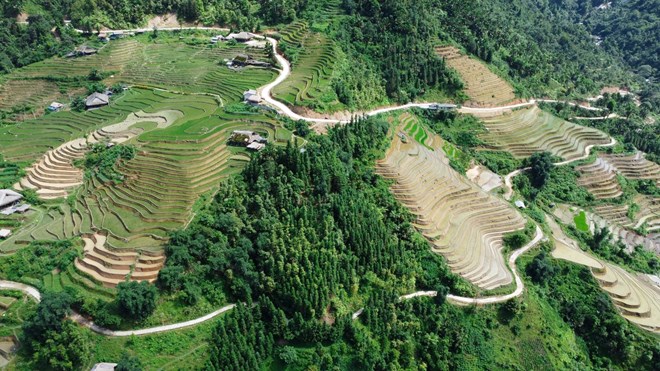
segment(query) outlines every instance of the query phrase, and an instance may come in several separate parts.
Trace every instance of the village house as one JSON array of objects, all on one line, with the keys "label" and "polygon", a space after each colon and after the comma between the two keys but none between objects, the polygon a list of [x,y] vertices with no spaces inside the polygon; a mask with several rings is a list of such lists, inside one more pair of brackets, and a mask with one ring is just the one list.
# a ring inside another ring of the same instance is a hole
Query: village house
[{"label": "village house", "polygon": [[20,204],[21,200],[24,199],[22,195],[12,190],[6,189],[2,189],[0,192],[0,214],[5,215],[11,215],[15,213],[22,213],[30,209],[30,205],[26,204]]},{"label": "village house", "polygon": [[260,96],[256,90],[248,90],[243,93],[244,101],[245,103],[252,104],[259,104],[262,100]]},{"label": "village house", "polygon": [[230,67],[240,67],[249,66],[264,67],[266,68],[271,67],[271,63],[255,60],[251,55],[247,54],[237,54],[227,65]]},{"label": "village house", "polygon": [[22,200],[23,196],[15,191],[7,189],[0,189],[0,210],[6,209],[16,205]]},{"label": "village house", "polygon": [[86,108],[87,110],[99,108],[103,106],[105,106],[109,104],[109,99],[108,95],[101,93],[95,92],[87,97],[85,102]]},{"label": "village house", "polygon": [[246,66],[252,58],[250,55],[246,54],[238,54],[233,58],[232,63],[231,61],[232,66]]},{"label": "village house", "polygon": [[246,130],[237,130],[233,131],[229,139],[229,143],[240,146],[244,146],[248,149],[257,151],[263,149],[267,143],[267,139],[258,134],[258,133]]},{"label": "village house", "polygon": [[245,32],[241,32],[239,33],[232,33],[225,37],[224,36],[224,40],[228,41],[229,40],[235,40],[235,41],[243,43],[249,41],[253,39],[255,35],[251,33]]},{"label": "village house", "polygon": [[48,111],[52,112],[56,112],[63,108],[65,106],[61,103],[57,102],[52,102],[47,108]]},{"label": "village house", "polygon": [[449,111],[454,110],[458,108],[458,106],[454,104],[432,104],[428,107],[431,109]]},{"label": "village house", "polygon": [[3,239],[9,237],[11,234],[11,230],[7,229],[0,229],[0,239]]},{"label": "village house", "polygon": [[71,52],[66,55],[67,58],[75,57],[93,55],[91,54],[95,54],[99,51],[97,49],[84,45],[83,45],[76,48]]}]

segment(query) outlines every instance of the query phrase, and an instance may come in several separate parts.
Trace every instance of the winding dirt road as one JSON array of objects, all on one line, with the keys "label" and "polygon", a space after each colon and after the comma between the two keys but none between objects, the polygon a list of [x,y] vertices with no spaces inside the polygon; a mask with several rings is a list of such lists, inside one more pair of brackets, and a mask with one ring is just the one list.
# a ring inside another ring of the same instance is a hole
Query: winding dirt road
[{"label": "winding dirt road", "polygon": [[[229,304],[219,309],[204,316],[191,320],[168,325],[159,326],[150,328],[136,330],[120,331],[111,330],[97,325],[93,322],[85,318],[77,312],[73,312],[69,319],[81,325],[89,328],[95,332],[106,336],[121,337],[136,335],[146,335],[175,330],[193,326],[207,321],[234,308],[236,304]],[[22,292],[39,302],[41,301],[41,293],[34,287],[25,284],[11,281],[0,280],[0,289],[13,290],[17,290]]]},{"label": "winding dirt road", "polygon": [[[112,330],[97,325],[75,311],[69,318],[82,326],[86,327],[99,334],[114,337],[120,337],[146,335],[153,334],[175,330],[193,326],[207,321],[234,308],[237,304],[230,304],[206,315],[189,321],[143,329],[122,331]],[[447,295],[447,300],[453,304],[462,305],[482,305],[500,303],[521,295],[524,289],[524,284],[517,271],[515,263],[519,256],[538,244],[544,236],[543,232],[537,224],[535,238],[523,247],[515,251],[509,258],[508,263],[513,273],[515,280],[516,288],[513,292],[508,294],[489,297],[476,298],[464,297],[451,294]],[[0,280],[0,289],[8,289],[21,291],[35,299],[38,303],[41,299],[41,293],[35,288],[25,284],[10,281]],[[405,300],[422,296],[433,297],[437,296],[437,291],[420,291],[401,296],[399,300]],[[362,314],[364,309],[362,308],[352,314],[352,319],[355,320]]]},{"label": "winding dirt road", "polygon": [[[475,298],[458,296],[450,294],[446,296],[447,300],[453,304],[462,305],[484,305],[500,303],[507,301],[522,294],[524,289],[524,284],[517,271],[515,263],[518,258],[524,253],[535,246],[545,237],[540,227],[537,224],[536,228],[535,237],[527,244],[523,247],[515,251],[509,258],[508,263],[514,276],[516,285],[516,289],[512,292],[508,294],[489,297]],[[437,296],[437,291],[418,291],[413,293],[405,295],[399,297],[399,300],[406,300],[419,297],[433,297]],[[363,313],[364,307],[352,314],[353,321]]]}]

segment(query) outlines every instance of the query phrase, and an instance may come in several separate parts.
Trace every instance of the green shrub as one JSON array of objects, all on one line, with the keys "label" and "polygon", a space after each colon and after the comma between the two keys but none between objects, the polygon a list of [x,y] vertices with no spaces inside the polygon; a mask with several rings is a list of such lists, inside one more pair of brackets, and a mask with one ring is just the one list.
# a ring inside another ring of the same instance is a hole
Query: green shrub
[{"label": "green shrub", "polygon": [[118,164],[122,161],[127,161],[133,159],[137,153],[136,147],[132,145],[118,145],[110,146],[105,143],[95,143],[86,154],[85,159],[76,164],[84,166],[86,177],[96,177],[103,182],[111,182],[119,183],[123,181],[124,177],[117,169]]}]

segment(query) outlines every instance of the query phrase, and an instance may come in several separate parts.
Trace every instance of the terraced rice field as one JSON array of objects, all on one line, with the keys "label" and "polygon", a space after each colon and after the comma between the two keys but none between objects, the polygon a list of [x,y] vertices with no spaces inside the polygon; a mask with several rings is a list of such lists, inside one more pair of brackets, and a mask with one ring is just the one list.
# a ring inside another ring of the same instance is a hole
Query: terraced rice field
[{"label": "terraced rice field", "polygon": [[482,62],[469,56],[465,55],[459,50],[452,46],[436,47],[436,53],[444,59],[448,66],[456,70],[460,75],[465,85],[465,92],[470,100],[465,104],[471,106],[486,107],[499,106],[513,102],[516,98],[512,87],[504,80],[489,70],[487,66]]},{"label": "terraced rice field", "polygon": [[133,127],[142,122],[155,123],[158,129],[165,128],[184,115],[181,111],[171,110],[164,110],[151,114],[141,111],[129,114],[127,118],[122,122],[104,127],[91,133],[87,139],[81,138],[65,143],[57,148],[47,152],[35,166],[26,169],[27,175],[13,187],[18,190],[29,189],[35,189],[38,195],[44,199],[53,199],[67,196],[70,190],[82,184],[83,178],[82,170],[74,166],[74,161],[84,157],[89,145],[100,141],[117,144],[127,141],[141,133],[144,129]]},{"label": "terraced rice field", "polygon": [[[638,196],[633,200],[639,207],[639,211],[635,213],[633,221],[628,216],[628,205],[608,204],[596,206],[592,209],[595,214],[592,217],[600,227],[606,227],[610,229],[615,238],[621,241],[630,249],[640,245],[649,250],[660,254],[660,199],[647,196]],[[633,230],[644,226],[649,233],[645,236],[639,234]]]},{"label": "terraced rice field", "polygon": [[632,200],[639,206],[639,211],[634,213],[633,221],[628,216],[629,205],[612,204],[600,205],[594,207],[595,213],[604,218],[613,224],[617,224],[629,228],[638,228],[642,223],[646,223],[648,231],[660,231],[660,198],[641,195],[639,195]]},{"label": "terraced rice field", "polygon": [[82,184],[83,177],[83,173],[81,169],[74,167],[73,161],[84,157],[87,145],[84,139],[78,139],[65,143],[54,150],[48,151],[40,161],[34,166],[26,169],[27,175],[18,183],[13,187],[17,190],[35,189],[38,195],[44,199],[52,199],[60,197],[67,197],[68,191]]},{"label": "terraced rice field", "polygon": [[628,178],[637,180],[646,179],[655,181],[656,185],[660,187],[660,165],[646,159],[642,152],[638,152],[634,155],[612,154],[600,154],[599,157],[608,163],[617,171]]},{"label": "terraced rice field", "polygon": [[[285,143],[293,136],[272,117],[261,114],[229,114],[221,107],[222,103],[240,101],[244,90],[262,85],[270,79],[271,71],[224,72],[225,67],[216,66],[217,77],[228,80],[228,84],[220,84],[218,79],[207,81],[209,93],[218,95],[178,94],[163,91],[134,88],[114,100],[110,106],[82,113],[60,112],[0,129],[0,153],[10,161],[36,162],[18,186],[38,189],[38,194],[45,198],[69,195],[77,187],[72,199],[53,208],[31,211],[32,219],[5,241],[0,242],[0,251],[9,252],[14,251],[34,240],[50,240],[83,236],[86,244],[83,258],[76,260],[73,270],[45,277],[45,284],[55,290],[71,284],[103,298],[113,294],[102,287],[110,288],[126,278],[154,281],[163,262],[162,247],[171,231],[184,227],[193,216],[193,206],[202,194],[212,195],[223,179],[241,170],[249,159],[244,149],[228,147],[226,143],[232,130],[256,130],[273,143]],[[127,142],[137,146],[138,152],[134,159],[123,164],[119,169],[126,177],[122,183],[103,182],[95,177],[83,179],[82,171],[72,166],[72,161],[83,156],[87,145],[98,141]]]},{"label": "terraced rice field", "polygon": [[32,107],[40,107],[44,109],[53,101],[62,97],[56,84],[46,80],[9,80],[5,82],[0,81],[0,110],[9,110],[20,105],[26,105]]},{"label": "terraced rice field", "polygon": [[323,103],[334,105],[339,104],[333,94],[330,82],[336,59],[335,52],[335,47],[331,40],[323,35],[309,31],[306,22],[298,21],[286,27],[281,33],[281,40],[285,42],[287,46],[301,49],[299,56],[293,65],[291,75],[281,84],[276,87],[273,92],[274,97],[293,106],[305,106],[327,100],[328,95],[332,101]]},{"label": "terraced rice field", "polygon": [[433,139],[427,132],[416,116],[406,112],[399,116],[399,120],[404,132],[410,136],[417,142],[430,148],[431,142]]},{"label": "terraced rice field", "polygon": [[93,234],[83,238],[85,245],[83,259],[76,258],[75,265],[78,270],[91,276],[96,280],[100,282],[106,287],[114,287],[119,283],[125,281],[128,277],[130,280],[154,282],[158,278],[158,273],[164,264],[165,256],[163,252],[135,251],[117,251],[109,250],[105,245],[106,237],[100,234]]},{"label": "terraced rice field", "polygon": [[592,145],[604,145],[610,143],[610,138],[604,133],[594,129],[573,124],[542,111],[537,107],[523,109],[497,116],[482,119],[488,132],[478,135],[486,144],[485,149],[510,152],[515,158],[526,158],[536,152],[547,151],[566,160],[572,160],[584,155],[586,147]]},{"label": "terraced rice field", "polygon": [[238,71],[230,70],[224,66],[223,59],[231,59],[240,53],[247,53],[259,60],[267,60],[267,54],[264,48],[248,48],[244,45],[216,47],[212,48],[207,45],[189,45],[171,40],[152,42],[148,42],[145,37],[112,41],[100,50],[98,54],[76,58],[53,58],[27,66],[12,73],[8,78],[12,80],[31,79],[49,76],[56,76],[64,78],[85,77],[93,69],[113,75],[103,81],[109,85],[119,82],[153,88],[159,88],[191,93],[214,94],[221,97],[225,103],[242,101],[242,92],[260,86],[263,82],[274,79],[276,72],[268,69],[248,68]]},{"label": "terraced rice field", "polygon": [[[68,111],[55,113],[0,128],[0,152],[7,161],[16,162],[32,162],[42,158],[45,153],[58,147],[65,143],[86,137],[95,130],[125,120],[131,113],[151,108],[164,109],[171,105],[188,104],[197,99],[191,98],[182,100],[181,96],[163,92],[150,91],[143,89],[132,89],[126,92],[111,105],[93,111],[79,112]],[[217,108],[217,102],[210,102],[210,113]],[[201,100],[209,103],[209,98]]]},{"label": "terraced rice field", "polygon": [[616,177],[616,169],[607,161],[600,157],[599,157],[593,163],[575,167],[581,173],[578,184],[584,187],[598,199],[609,199],[618,197],[623,194],[621,187]]},{"label": "terraced rice field", "polygon": [[[395,196],[418,217],[414,225],[430,242],[434,251],[444,255],[452,271],[461,275],[480,288],[488,290],[512,283],[512,276],[505,262],[501,252],[503,245],[502,239],[505,233],[525,228],[525,219],[502,200],[490,195],[452,169],[448,164],[448,160],[441,149],[443,141],[437,136],[428,136],[423,145],[409,137],[405,143],[396,135],[385,157],[377,163],[377,173],[384,177],[396,181],[391,189]],[[403,130],[401,125],[397,131]]]},{"label": "terraced rice field", "polygon": [[0,337],[0,368],[4,368],[9,362],[15,351],[18,347],[17,340],[13,337]]},{"label": "terraced rice field", "polygon": [[552,229],[555,248],[551,254],[556,258],[563,259],[588,267],[600,286],[610,297],[615,306],[624,318],[646,330],[660,335],[660,287],[651,284],[637,275],[632,274],[613,264],[602,261],[581,250],[576,243],[568,238],[551,218],[547,218]]}]

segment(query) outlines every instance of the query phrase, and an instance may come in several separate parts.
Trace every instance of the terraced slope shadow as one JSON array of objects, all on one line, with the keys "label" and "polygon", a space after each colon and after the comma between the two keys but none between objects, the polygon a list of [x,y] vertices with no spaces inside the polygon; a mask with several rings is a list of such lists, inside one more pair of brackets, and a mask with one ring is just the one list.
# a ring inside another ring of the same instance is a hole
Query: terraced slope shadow
[{"label": "terraced slope shadow", "polygon": [[610,143],[611,139],[604,133],[598,130],[573,124],[545,112],[536,107],[522,109],[496,116],[482,118],[487,131],[479,136],[486,144],[485,148],[493,150],[507,151],[517,158],[526,158],[536,152],[547,151],[566,160],[573,160],[579,158],[585,154],[585,149],[589,146],[605,145]]},{"label": "terraced slope shadow", "polygon": [[487,66],[482,62],[476,59],[463,54],[460,50],[452,46],[436,47],[436,53],[445,60],[446,64],[457,71],[465,84],[465,92],[470,99],[466,104],[467,106],[488,107],[500,106],[514,102],[516,99],[512,86],[507,82],[489,70]]},{"label": "terraced slope shadow", "polygon": [[609,199],[619,197],[622,193],[621,187],[616,178],[616,169],[607,161],[599,157],[593,163],[579,166],[575,169],[579,171],[581,175],[578,181],[579,185],[584,187],[598,199]]},{"label": "terraced slope shadow", "polygon": [[553,219],[550,217],[546,218],[552,229],[555,248],[552,253],[553,257],[565,260],[588,267],[603,291],[607,293],[615,306],[624,318],[646,330],[660,335],[660,287],[648,281],[644,275],[630,273],[615,265],[601,260],[580,249],[575,241],[568,238]]},{"label": "terraced slope shadow", "polygon": [[391,189],[397,199],[418,217],[415,226],[430,242],[433,250],[444,256],[453,272],[459,274],[480,288],[488,290],[510,284],[512,280],[512,275],[507,266],[502,255],[503,237],[505,233],[523,229],[526,223],[524,218],[505,202],[487,193],[451,168],[442,150],[442,139],[434,135],[422,138],[425,146],[409,137],[402,139],[402,134],[398,130],[385,157],[377,162],[376,172],[386,178],[394,180]]}]

